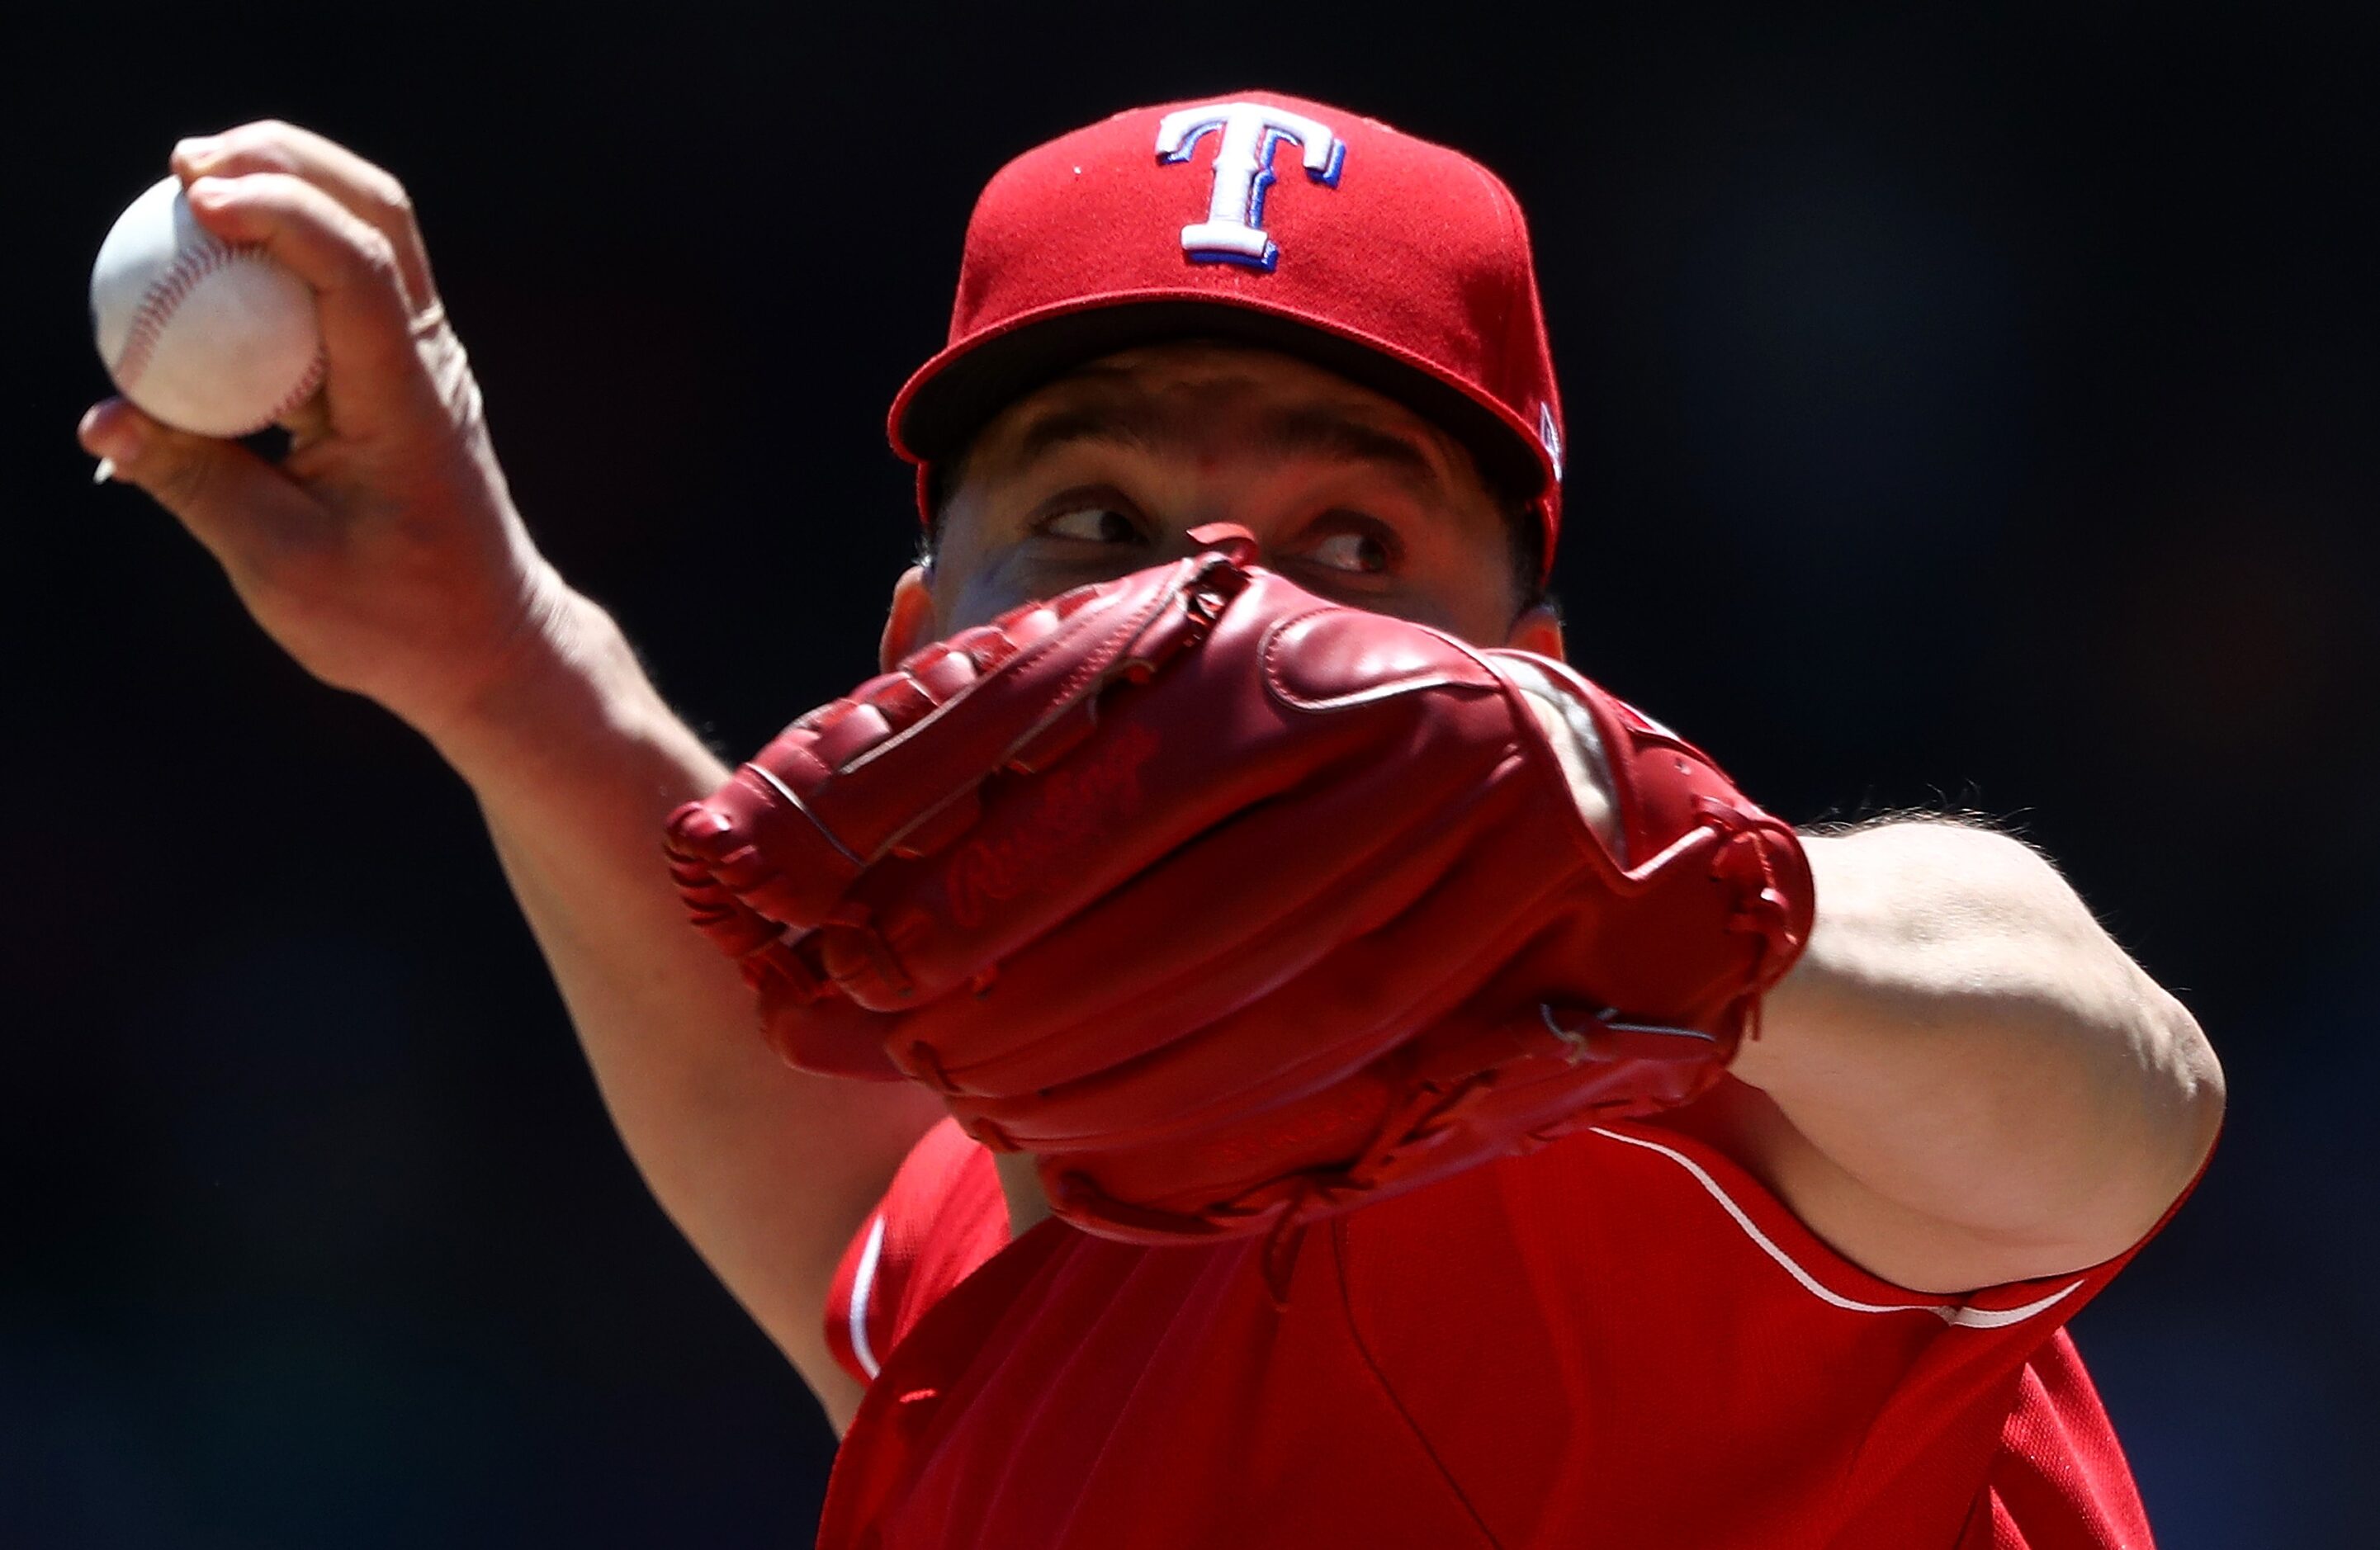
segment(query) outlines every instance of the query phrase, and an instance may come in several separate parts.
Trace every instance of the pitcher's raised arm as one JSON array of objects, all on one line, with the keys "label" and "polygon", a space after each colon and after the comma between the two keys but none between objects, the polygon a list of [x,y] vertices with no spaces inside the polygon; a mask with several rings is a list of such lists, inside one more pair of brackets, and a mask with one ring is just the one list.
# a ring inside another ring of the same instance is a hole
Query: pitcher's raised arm
[{"label": "pitcher's raised arm", "polygon": [[518,900],[546,955],[622,1137],[665,1210],[811,1383],[838,1423],[856,1402],[857,1387],[826,1355],[819,1315],[841,1249],[939,1108],[917,1089],[804,1076],[783,1066],[758,1035],[749,992],[685,920],[660,854],[662,822],[673,806],[713,789],[727,772],[658,696],[610,616],[565,583],[536,548],[505,488],[465,353],[440,304],[410,201],[395,176],[301,127],[264,121],[179,144],[171,162],[200,223],[225,242],[260,245],[315,292],[328,368],[321,394],[291,415],[292,450],[276,464],[231,442],[173,430],[119,399],[97,405],[82,420],[82,444],[165,506],[216,558],[256,622],[314,676],[373,699],[425,734],[475,791]]}]

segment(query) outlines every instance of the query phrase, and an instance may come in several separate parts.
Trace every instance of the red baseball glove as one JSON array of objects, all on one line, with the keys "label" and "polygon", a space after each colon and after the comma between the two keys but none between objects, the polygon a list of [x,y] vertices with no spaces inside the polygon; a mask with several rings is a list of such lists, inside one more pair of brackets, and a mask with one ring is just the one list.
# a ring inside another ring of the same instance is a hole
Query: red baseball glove
[{"label": "red baseball glove", "polygon": [[[1031,1152],[1058,1214],[1107,1236],[1157,1241],[1291,1227],[1514,1151],[1596,1120],[1686,1102],[1715,1082],[1810,929],[1812,883],[1791,829],[1747,802],[1705,756],[1555,663],[1516,652],[1475,649],[1426,627],[1324,601],[1253,564],[1255,544],[1231,527],[1200,530],[1205,554],[1020,610],[927,649],[790,727],[713,796],[673,815],[667,846],[697,922],[745,967],[777,1048],[805,1069],[920,1080],[988,1146]],[[1622,843],[1617,856],[1591,830],[1528,695],[1557,697],[1606,764]]]}]

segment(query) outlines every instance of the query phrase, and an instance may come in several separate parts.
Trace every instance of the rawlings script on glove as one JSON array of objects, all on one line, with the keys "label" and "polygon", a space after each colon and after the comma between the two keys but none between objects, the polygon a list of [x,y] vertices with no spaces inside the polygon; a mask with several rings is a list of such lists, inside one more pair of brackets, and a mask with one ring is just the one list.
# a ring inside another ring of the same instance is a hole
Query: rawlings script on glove
[{"label": "rawlings script on glove", "polygon": [[[679,809],[667,831],[674,873],[699,925],[745,968],[773,1043],[802,1068],[922,1081],[988,1146],[1032,1153],[1055,1211],[1090,1231],[1148,1242],[1294,1227],[1594,1122],[1686,1102],[1715,1083],[1811,926],[1812,883],[1791,829],[1747,802],[1704,755],[1552,661],[1472,648],[1426,627],[1322,600],[1259,567],[1244,531],[1201,528],[1202,555],[1020,610],[927,649],[790,727],[710,799]],[[1607,765],[1618,854],[1585,819],[1531,697],[1557,696]]]}]

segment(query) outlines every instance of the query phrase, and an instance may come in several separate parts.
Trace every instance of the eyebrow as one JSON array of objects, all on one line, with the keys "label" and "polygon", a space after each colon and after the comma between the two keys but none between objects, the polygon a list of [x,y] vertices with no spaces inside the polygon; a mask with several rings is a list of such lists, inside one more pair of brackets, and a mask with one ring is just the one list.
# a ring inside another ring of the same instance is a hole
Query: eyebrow
[{"label": "eyebrow", "polygon": [[[1417,442],[1323,406],[1292,408],[1265,416],[1251,443],[1256,451],[1283,458],[1306,455],[1372,466],[1405,483],[1435,494],[1444,489],[1437,466]],[[1156,456],[1183,452],[1191,442],[1178,413],[1170,413],[1151,399],[1124,398],[1091,406],[1052,408],[1036,417],[1021,432],[1017,458],[1026,467],[1062,447],[1087,443],[1109,444]]]}]

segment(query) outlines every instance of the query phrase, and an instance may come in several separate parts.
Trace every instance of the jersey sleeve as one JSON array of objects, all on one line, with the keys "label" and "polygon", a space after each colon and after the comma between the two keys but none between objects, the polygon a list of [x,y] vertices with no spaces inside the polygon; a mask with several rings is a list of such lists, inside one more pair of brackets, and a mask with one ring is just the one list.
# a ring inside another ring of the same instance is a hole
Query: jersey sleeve
[{"label": "jersey sleeve", "polygon": [[[2131,1256],[2063,1275],[1946,1297],[1894,1286],[1835,1253],[1742,1168],[1703,1139],[1654,1122],[1611,1122],[1352,1216],[1341,1234],[1355,1335],[1418,1431],[1487,1523],[1510,1543],[1555,1543],[1574,1525],[1598,1524],[1613,1544],[1903,1545],[1959,1544],[1989,1484],[2038,1523],[2043,1510],[2002,1456],[2016,1412],[2032,1443],[2056,1442],[2059,1426],[2106,1430],[2060,1328]],[[2121,1471],[2082,1484],[2110,1518],[2136,1510]],[[1995,1547],[2113,1544],[2034,1532],[2026,1539],[1979,1542]],[[1728,1491],[1709,1489],[1709,1445],[1726,1439]],[[2095,1453],[2061,1447],[2046,1470],[2090,1468]]]},{"label": "jersey sleeve", "polygon": [[1007,1243],[1009,1224],[1005,1202],[989,1153],[946,1118],[933,1127],[912,1147],[882,1199],[846,1246],[826,1302],[825,1332],[830,1350],[842,1366],[863,1383],[871,1382],[892,1349],[939,1299]]}]

